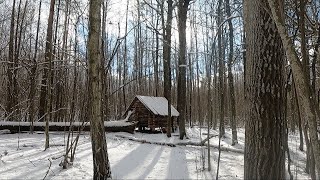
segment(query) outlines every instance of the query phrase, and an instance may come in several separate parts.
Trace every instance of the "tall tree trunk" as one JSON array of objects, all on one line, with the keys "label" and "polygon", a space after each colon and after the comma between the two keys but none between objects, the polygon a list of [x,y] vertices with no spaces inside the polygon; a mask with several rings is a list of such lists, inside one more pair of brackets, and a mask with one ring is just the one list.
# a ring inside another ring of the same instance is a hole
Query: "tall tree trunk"
[{"label": "tall tree trunk", "polygon": [[280,34],[287,56],[293,71],[293,75],[295,83],[297,90],[298,100],[300,108],[306,120],[303,120],[302,124],[308,123],[310,139],[314,155],[317,174],[318,178],[320,177],[320,145],[318,141],[317,122],[315,117],[320,117],[320,110],[316,106],[317,104],[316,99],[311,90],[307,75],[304,71],[296,52],[292,41],[289,36],[286,28],[284,24],[283,16],[283,12],[278,6],[278,0],[268,0],[269,5],[271,9],[272,15],[275,22],[278,30]]},{"label": "tall tree trunk", "polygon": [[15,34],[14,50],[13,65],[12,71],[13,71],[12,85],[12,89],[13,99],[12,98],[13,106],[12,112],[13,112],[12,116],[13,116],[15,121],[19,121],[19,117],[20,111],[18,100],[18,73],[19,55],[19,50],[20,46],[19,44],[21,37],[19,37],[19,25],[22,26],[22,21],[20,25],[21,7],[22,1],[20,0],[19,3],[18,7],[16,23]]},{"label": "tall tree trunk", "polygon": [[[293,80],[292,84],[293,90],[293,96],[295,103],[294,101],[297,110],[298,120],[299,135],[300,139],[299,150],[302,151],[303,151],[303,136],[302,125],[301,114],[299,105],[298,100],[296,87],[294,82],[294,78],[292,78]],[[307,140],[307,137],[306,138]]]},{"label": "tall tree trunk", "polygon": [[91,0],[89,10],[89,34],[87,48],[88,48],[89,68],[89,93],[91,97],[90,100],[90,106],[89,104],[90,112],[89,118],[90,120],[90,127],[92,147],[93,159],[93,179],[111,179],[111,172],[110,165],[108,157],[107,148],[106,138],[104,126],[104,122],[102,116],[102,100],[102,89],[101,78],[100,74],[102,65],[101,64],[101,50],[100,46],[101,36],[101,8],[102,0]]},{"label": "tall tree trunk", "polygon": [[[51,0],[48,20],[47,33],[46,39],[45,54],[45,61],[46,63],[43,76],[41,89],[40,102],[39,112],[40,118],[44,116],[45,116],[46,123],[45,130],[46,138],[45,145],[45,149],[49,148],[49,123],[51,115],[50,116],[51,104],[51,76],[52,56],[53,58],[52,49],[52,43],[53,23],[53,18],[54,12],[55,0]],[[40,110],[45,110],[41,113]]]},{"label": "tall tree trunk", "polygon": [[37,27],[35,43],[35,50],[33,59],[33,63],[31,68],[30,81],[30,89],[29,98],[30,102],[29,113],[29,119],[31,123],[30,126],[30,133],[33,133],[33,124],[35,116],[35,112],[34,105],[35,100],[34,99],[36,91],[36,86],[37,68],[37,58],[38,46],[38,42],[40,26],[40,20],[41,12],[42,0],[40,0],[39,5],[38,18],[37,23]]},{"label": "tall tree trunk", "polygon": [[[301,43],[301,48],[302,62],[303,70],[306,75],[307,81],[310,82],[310,71],[309,64],[310,64],[309,60],[309,56],[307,52],[306,33],[305,22],[306,0],[300,0],[299,3],[299,11],[298,15],[299,21],[299,27]],[[313,153],[312,148],[311,149],[312,143],[309,141],[308,136],[306,130],[308,129],[308,125],[306,123],[304,126],[306,139],[307,151],[306,156],[307,154],[306,171],[308,173],[310,173],[312,179],[315,179],[315,166]],[[311,90],[311,94],[312,92],[314,94],[315,91]],[[310,83],[312,89],[312,82],[311,84]]]},{"label": "tall tree trunk", "polygon": [[6,108],[7,114],[6,113],[7,116],[9,121],[12,120],[12,116],[14,112],[14,108],[17,103],[15,97],[13,87],[13,82],[15,77],[14,70],[15,66],[14,65],[14,37],[15,17],[15,8],[16,0],[13,0],[12,10],[11,15],[10,32],[9,39],[9,48],[8,63],[9,61],[7,71],[8,76],[7,93],[7,110]]},{"label": "tall tree trunk", "polygon": [[[59,51],[57,39],[58,39],[58,31],[60,14],[61,4],[61,0],[58,0],[56,17],[55,22],[54,29],[53,42],[51,42],[55,45],[51,47],[52,49],[52,54],[56,55],[54,56],[52,56],[51,63],[51,67],[49,72],[51,75],[49,76],[51,76],[49,80],[51,81],[50,83],[52,87],[50,95],[50,97],[51,95],[49,104],[50,106],[50,116],[50,120],[55,121],[53,122],[58,122],[58,120],[56,117],[56,112],[59,111],[57,106],[54,106],[54,103],[57,103],[57,97],[62,96],[60,95],[64,92],[60,91],[57,91],[56,89],[57,85],[62,78],[58,73],[58,68],[55,68],[59,62],[54,62],[57,56],[58,58],[59,54]],[[56,90],[55,92],[53,91]]]},{"label": "tall tree trunk", "polygon": [[285,129],[284,125],[285,121],[285,98],[286,94],[285,90],[284,67],[285,61],[281,39],[275,24],[266,8],[267,2],[260,0],[246,0],[244,5],[246,38],[246,81],[247,105],[248,111],[245,128],[246,132],[245,137],[244,172],[244,179],[285,179],[285,147]]},{"label": "tall tree trunk", "polygon": [[[224,93],[224,72],[225,66],[223,57],[222,38],[223,29],[224,28],[220,27],[218,29],[218,51],[219,73],[219,91],[218,93],[220,97],[220,105],[219,103],[220,110],[220,114],[219,121],[220,119],[219,130],[219,136],[224,136],[225,132],[224,121],[224,110],[225,112],[224,105],[224,101],[225,97]],[[218,18],[217,22],[218,26],[220,26],[222,22],[222,0],[219,0],[218,5],[218,13],[217,11],[218,17],[216,18]]]},{"label": "tall tree trunk", "polygon": [[[168,5],[167,20],[166,24],[164,28],[165,28],[163,47],[163,56],[164,76],[164,96],[168,101],[168,110],[167,127],[166,129],[167,133],[167,137],[171,137],[171,66],[170,68],[171,60],[171,31],[173,7],[173,1],[171,0],[167,0]],[[164,6],[161,7],[164,8]]]},{"label": "tall tree trunk", "polygon": [[179,70],[178,81],[178,88],[177,107],[180,114],[179,119],[179,125],[180,139],[183,139],[186,134],[185,130],[186,108],[186,65],[187,67],[186,60],[186,24],[188,8],[190,1],[191,0],[179,0],[178,3],[178,21],[179,43],[179,62],[178,66]]},{"label": "tall tree trunk", "polygon": [[232,70],[233,62],[233,40],[234,36],[233,31],[233,26],[231,16],[230,8],[230,4],[229,0],[226,0],[226,12],[229,19],[228,21],[229,29],[229,49],[228,66],[228,70],[229,86],[230,98],[231,112],[231,116],[230,120],[232,132],[232,145],[234,145],[238,143],[237,137],[236,120],[236,115],[235,100],[235,96],[234,83]]},{"label": "tall tree trunk", "polygon": [[[124,65],[123,70],[123,85],[125,84],[127,80],[126,75],[127,77],[127,58],[128,60],[127,55],[128,51],[127,48],[127,41],[128,25],[128,21],[129,5],[129,0],[127,0],[126,15],[125,33],[125,37],[126,35],[124,42],[125,40],[124,44],[125,48],[124,46],[124,56],[123,67]],[[123,86],[122,90],[123,98],[124,108],[126,111],[127,107],[126,100],[126,95],[125,86]]]}]

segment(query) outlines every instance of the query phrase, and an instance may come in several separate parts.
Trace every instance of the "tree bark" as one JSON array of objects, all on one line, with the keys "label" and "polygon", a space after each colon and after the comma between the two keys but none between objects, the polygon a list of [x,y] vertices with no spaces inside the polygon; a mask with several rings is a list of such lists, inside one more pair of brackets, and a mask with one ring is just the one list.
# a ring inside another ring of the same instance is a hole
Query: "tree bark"
[{"label": "tree bark", "polygon": [[186,65],[187,67],[186,60],[186,24],[188,8],[190,1],[191,0],[179,0],[178,3],[178,21],[179,43],[179,62],[178,66],[179,70],[178,79],[178,88],[177,107],[180,114],[179,117],[179,125],[180,139],[183,139],[186,134],[185,130],[186,108]]},{"label": "tree bark", "polygon": [[52,55],[53,57],[52,50],[52,42],[53,24],[54,8],[55,4],[55,0],[51,0],[50,3],[50,7],[48,20],[47,33],[46,39],[45,54],[45,62],[46,62],[41,86],[40,103],[39,112],[40,118],[44,117],[45,116],[46,123],[45,130],[46,139],[45,144],[45,149],[49,148],[49,123],[51,115],[50,116],[51,104],[51,75]]},{"label": "tree bark", "polygon": [[320,112],[318,108],[316,108],[316,99],[312,93],[308,79],[307,73],[304,73],[303,67],[300,62],[294,47],[293,43],[288,34],[282,16],[283,12],[279,9],[277,0],[268,0],[269,5],[271,9],[272,15],[277,27],[279,33],[289,61],[293,71],[293,74],[297,91],[299,105],[301,110],[304,117],[302,124],[308,124],[309,130],[310,139],[315,159],[316,170],[317,172],[317,176],[320,177],[320,145],[318,141],[317,124],[316,117],[320,117]]},{"label": "tree bark", "polygon": [[102,97],[102,93],[101,75],[100,77],[101,69],[101,50],[100,46],[101,36],[101,8],[102,0],[91,0],[89,10],[89,34],[87,48],[88,48],[89,68],[89,93],[91,97],[90,99],[89,112],[90,126],[93,160],[93,179],[111,179],[111,172],[110,165],[108,157],[107,148],[106,138],[104,126],[104,122],[102,116]]},{"label": "tree bark", "polygon": [[284,67],[285,61],[281,39],[275,24],[266,7],[266,1],[246,0],[244,5],[246,38],[246,88],[246,105],[248,109],[245,127],[245,144],[244,167],[244,179],[285,179],[285,125],[285,98],[286,94],[285,90]]},{"label": "tree bark", "polygon": [[[225,68],[223,56],[222,39],[223,28],[219,27],[218,30],[218,61],[219,67],[218,71],[219,77],[219,86],[218,93],[220,97],[220,102],[219,106],[220,114],[219,121],[220,119],[219,126],[219,130],[220,136],[224,136],[225,135],[224,116],[225,111],[224,106],[224,101],[225,97],[224,92],[224,68]],[[218,4],[218,8],[217,12],[218,16],[217,24],[220,26],[222,22],[222,7],[221,9],[222,4],[222,0],[219,0]]]},{"label": "tree bark", "polygon": [[234,145],[238,143],[237,137],[236,120],[236,115],[235,100],[235,96],[234,83],[232,70],[233,62],[233,37],[234,39],[233,26],[231,16],[230,8],[230,4],[229,0],[226,0],[226,9],[227,15],[229,19],[228,21],[229,29],[229,51],[228,64],[228,68],[229,88],[230,100],[231,110],[231,114],[230,121],[232,132],[232,145]]},{"label": "tree bark", "polygon": [[17,103],[15,99],[15,97],[13,87],[13,82],[15,77],[14,70],[15,66],[14,65],[14,36],[15,16],[15,8],[16,0],[13,0],[13,3],[11,17],[10,29],[9,40],[9,47],[8,64],[7,73],[8,77],[7,90],[7,103],[6,107],[7,115],[6,113],[7,119],[10,121],[12,119],[12,115],[14,112],[14,107]]},{"label": "tree bark", "polygon": [[30,127],[30,133],[33,133],[33,125],[35,113],[34,104],[35,100],[34,99],[36,91],[36,86],[37,68],[37,60],[38,42],[40,26],[40,20],[41,12],[42,0],[40,0],[39,5],[38,18],[37,23],[37,27],[35,43],[35,50],[33,59],[33,63],[31,68],[30,81],[30,89],[29,98],[30,102],[29,113]]},{"label": "tree bark", "polygon": [[[165,29],[164,33],[163,52],[163,56],[164,76],[164,96],[168,101],[168,114],[166,131],[167,133],[167,137],[171,137],[171,66],[170,68],[171,60],[171,33],[173,6],[173,2],[172,0],[168,0],[167,3],[168,4],[167,21],[165,27],[162,27]],[[164,9],[164,6],[160,7]]]}]

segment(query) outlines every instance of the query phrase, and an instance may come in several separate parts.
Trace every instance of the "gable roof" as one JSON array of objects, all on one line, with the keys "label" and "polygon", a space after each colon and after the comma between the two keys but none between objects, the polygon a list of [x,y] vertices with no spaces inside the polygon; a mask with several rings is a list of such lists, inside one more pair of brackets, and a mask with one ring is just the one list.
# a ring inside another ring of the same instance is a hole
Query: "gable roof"
[{"label": "gable roof", "polygon": [[[136,97],[140,102],[144,104],[144,106],[154,114],[156,115],[167,116],[168,114],[168,102],[166,98],[164,97],[145,96],[143,96],[137,95]],[[179,116],[179,112],[171,105],[171,116]]]}]

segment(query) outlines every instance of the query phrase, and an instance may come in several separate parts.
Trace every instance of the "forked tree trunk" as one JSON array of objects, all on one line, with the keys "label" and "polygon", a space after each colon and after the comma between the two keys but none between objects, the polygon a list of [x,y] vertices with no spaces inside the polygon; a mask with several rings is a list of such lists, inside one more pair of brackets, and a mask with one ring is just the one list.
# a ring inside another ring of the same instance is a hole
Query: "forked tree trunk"
[{"label": "forked tree trunk", "polygon": [[293,71],[293,75],[295,83],[297,90],[297,96],[300,108],[304,117],[302,124],[308,124],[309,130],[310,139],[315,160],[315,164],[318,177],[320,177],[320,145],[318,141],[317,124],[316,117],[320,117],[320,112],[318,108],[316,108],[317,103],[316,99],[312,93],[311,94],[311,89],[309,84],[308,77],[304,72],[303,67],[300,62],[294,47],[293,43],[288,34],[282,16],[283,12],[278,6],[279,0],[268,0],[269,5],[271,9],[272,15],[275,22],[278,30],[280,34],[287,56]]},{"label": "forked tree trunk", "polygon": [[102,93],[101,75],[100,77],[101,69],[101,54],[100,50],[101,40],[101,8],[102,0],[91,0],[89,10],[89,34],[87,47],[88,51],[89,65],[89,93],[91,97],[90,99],[89,110],[90,127],[92,148],[93,160],[93,179],[111,179],[111,171],[108,157],[107,148],[106,138],[103,119],[102,116],[102,97]]},{"label": "forked tree trunk", "polygon": [[245,89],[247,94],[246,99],[248,111],[245,128],[246,133],[245,136],[244,173],[244,179],[285,179],[285,125],[285,98],[286,94],[285,90],[284,67],[285,61],[281,39],[275,24],[266,8],[267,2],[260,0],[246,0],[244,5],[246,38],[246,85]]}]

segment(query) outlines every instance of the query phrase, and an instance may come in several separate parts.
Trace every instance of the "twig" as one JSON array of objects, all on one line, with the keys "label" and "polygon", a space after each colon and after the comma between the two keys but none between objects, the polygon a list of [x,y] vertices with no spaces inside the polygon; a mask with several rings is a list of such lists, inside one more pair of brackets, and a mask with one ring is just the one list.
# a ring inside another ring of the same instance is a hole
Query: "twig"
[{"label": "twig", "polygon": [[47,176],[50,170],[52,163],[51,158],[48,158],[48,159],[50,163],[47,171],[43,179],[44,180],[45,180],[45,179]]},{"label": "twig", "polygon": [[36,166],[29,158],[28,160],[35,168]]}]

